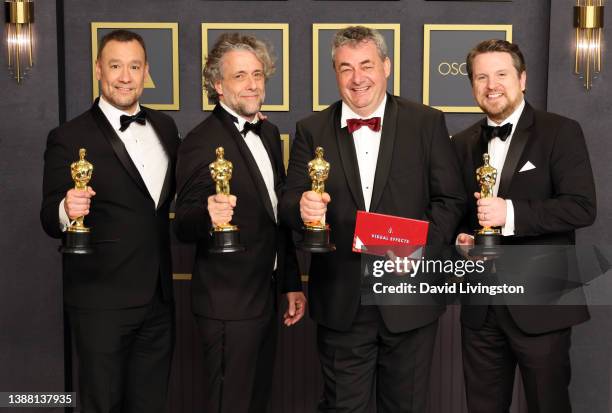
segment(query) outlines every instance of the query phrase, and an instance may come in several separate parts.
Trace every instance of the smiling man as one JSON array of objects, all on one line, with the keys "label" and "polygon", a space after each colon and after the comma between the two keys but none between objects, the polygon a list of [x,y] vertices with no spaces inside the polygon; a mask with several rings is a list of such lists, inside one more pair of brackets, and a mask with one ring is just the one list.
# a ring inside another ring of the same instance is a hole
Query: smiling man
[{"label": "smiling man", "polygon": [[[503,40],[487,40],[474,47],[467,56],[467,67],[474,97],[486,117],[453,138],[463,169],[463,177],[469,198],[468,211],[457,241],[465,245],[473,245],[473,239],[469,234],[481,226],[500,227],[504,245],[566,245],[575,243],[575,229],[593,224],[596,213],[595,186],[585,141],[580,125],[571,119],[534,109],[524,99],[527,77],[525,60],[518,46]],[[571,376],[569,353],[571,341],[571,327],[589,319],[587,308],[581,305],[508,306],[504,305],[464,305],[461,312],[464,369],[468,410],[475,413],[484,412],[497,413],[508,412],[511,405],[515,371],[518,364],[522,376],[529,412],[564,413],[571,411],[568,388]],[[499,171],[492,198],[481,199],[474,171],[480,166],[485,152],[490,155],[490,164]],[[557,269],[560,261],[545,262],[540,258],[535,267]],[[505,274],[509,279],[516,278],[519,274]],[[554,276],[564,276],[559,270]]]},{"label": "smiling man", "polygon": [[[341,99],[325,110],[298,122],[290,160],[286,191],[280,206],[281,219],[299,232],[304,222],[321,220],[324,215],[331,228],[332,241],[338,247],[334,252],[312,255],[309,277],[310,314],[318,324],[318,346],[324,381],[324,393],[318,410],[322,412],[370,412],[375,403],[378,413],[417,412],[426,411],[430,365],[439,317],[444,310],[443,306],[402,306],[366,305],[361,302],[362,268],[360,255],[351,251],[357,211],[361,210],[429,221],[428,245],[450,244],[463,212],[465,196],[458,165],[441,112],[386,93],[391,64],[384,39],[378,31],[362,26],[354,26],[337,31],[332,44],[332,60]],[[311,186],[307,166],[319,145],[325,149],[325,158],[332,166],[322,195],[309,190]]]},{"label": "smiling man", "polygon": [[[172,289],[169,223],[169,208],[174,196],[174,161],[179,143],[177,128],[171,118],[164,114],[140,106],[139,101],[149,69],[144,41],[138,34],[123,29],[108,33],[100,42],[95,69],[100,85],[101,96],[88,111],[50,132],[45,155],[41,220],[45,231],[54,238],[61,238],[68,225],[79,216],[86,216],[85,225],[92,228],[93,253],[88,255],[64,254],[63,265],[64,300],[78,356],[80,412],[89,413],[132,412],[162,412],[165,407],[174,336],[174,313]],[[86,191],[76,191],[68,168],[78,157],[80,147],[87,149],[86,159],[94,165],[93,176]]]},{"label": "smiling man", "polygon": [[[189,133],[179,151],[177,170],[178,197],[176,207],[176,232],[180,240],[198,243],[192,285],[192,306],[203,342],[205,386],[204,390],[205,412],[254,413],[265,412],[269,404],[277,335],[277,288],[286,293],[288,308],[284,315],[284,325],[291,326],[302,318],[306,306],[290,231],[280,225],[277,216],[277,205],[285,179],[279,132],[276,126],[258,115],[265,97],[265,82],[274,71],[273,61],[265,44],[254,37],[228,33],[221,36],[208,54],[203,74],[208,98],[217,104],[213,113]],[[211,244],[210,228],[230,222],[240,228],[240,241],[246,250],[241,252],[212,254],[207,251]],[[215,193],[215,184],[208,168],[214,160],[217,147],[224,147],[225,159],[233,163],[230,196]]]}]

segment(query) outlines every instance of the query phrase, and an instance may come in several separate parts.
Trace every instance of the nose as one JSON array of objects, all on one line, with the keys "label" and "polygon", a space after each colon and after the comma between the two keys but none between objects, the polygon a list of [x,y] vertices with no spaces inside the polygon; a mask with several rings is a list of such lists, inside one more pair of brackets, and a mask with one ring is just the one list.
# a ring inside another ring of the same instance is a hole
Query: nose
[{"label": "nose", "polygon": [[497,82],[495,78],[494,77],[490,77],[487,79],[487,83],[486,85],[488,89],[495,89]]},{"label": "nose", "polygon": [[247,85],[248,90],[253,90],[257,89],[257,83],[254,77],[252,76],[248,76]]},{"label": "nose", "polygon": [[362,70],[360,68],[356,68],[353,72],[352,77],[352,82],[356,84],[359,84],[363,82],[364,78]]},{"label": "nose", "polygon": [[131,80],[131,75],[129,69],[130,68],[126,66],[122,68],[119,78],[119,82],[120,81],[124,83],[129,83]]}]

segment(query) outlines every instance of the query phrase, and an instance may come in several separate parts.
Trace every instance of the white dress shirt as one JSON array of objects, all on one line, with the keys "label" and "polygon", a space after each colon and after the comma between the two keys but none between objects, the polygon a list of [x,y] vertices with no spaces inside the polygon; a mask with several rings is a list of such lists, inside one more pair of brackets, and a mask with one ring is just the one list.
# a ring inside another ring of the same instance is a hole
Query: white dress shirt
[{"label": "white dress shirt", "polygon": [[[131,159],[141,176],[156,206],[159,206],[160,196],[169,164],[169,160],[161,142],[149,121],[144,125],[134,122],[124,131],[120,131],[120,115],[131,115],[114,107],[101,96],[98,103],[99,107],[124,145]],[[64,230],[69,224],[69,218],[64,210],[64,199],[60,202],[59,209],[60,224]],[[141,106],[137,105],[135,113],[140,111]]]},{"label": "white dress shirt", "polygon": [[365,125],[352,133],[356,152],[362,189],[366,211],[369,211],[370,207],[378,157],[383,125],[385,108],[387,97],[385,93],[383,100],[377,109],[370,115],[365,117],[358,115],[352,111],[346,103],[342,102],[342,108],[340,124],[341,128],[347,127],[347,120],[352,118],[365,119],[376,117],[381,117],[381,128],[377,133]]},{"label": "white dress shirt", "polygon": [[[525,106],[524,99],[514,112],[507,118],[498,124],[487,117],[487,124],[490,126],[501,126],[507,123],[512,123],[512,130],[505,142],[497,137],[493,138],[488,144],[488,152],[490,156],[490,165],[497,170],[497,179],[493,191],[493,195],[497,197],[503,168],[511,141],[517,126],[519,120]],[[513,204],[510,199],[506,199],[506,222],[502,229],[502,236],[509,236],[514,235],[515,226],[514,223],[514,213]]]},{"label": "white dress shirt", "polygon": [[[249,130],[244,138],[245,142],[254,158],[264,181],[273,209],[275,221],[278,222],[278,201],[275,190],[274,179],[274,174],[271,161],[262,141],[262,138],[255,134],[253,131]],[[226,111],[237,119],[237,120],[234,124],[239,132],[242,131],[247,120],[242,117],[222,102],[218,102]],[[275,255],[275,260],[273,269],[277,270],[277,255]]]},{"label": "white dress shirt", "polygon": [[[260,137],[250,130],[247,133],[244,139],[255,160],[264,181],[273,209],[275,219],[278,223],[277,211],[278,207],[278,201],[275,190],[274,179],[274,175],[271,161]],[[221,102],[218,103],[229,113],[238,120],[234,124],[239,132],[242,131],[247,120],[240,116],[225,104]]]}]

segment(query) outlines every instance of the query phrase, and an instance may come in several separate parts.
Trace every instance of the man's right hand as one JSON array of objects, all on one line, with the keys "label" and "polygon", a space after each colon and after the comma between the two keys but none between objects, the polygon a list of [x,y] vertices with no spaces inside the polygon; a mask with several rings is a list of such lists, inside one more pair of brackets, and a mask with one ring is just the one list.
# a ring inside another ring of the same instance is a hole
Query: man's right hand
[{"label": "man's right hand", "polygon": [[234,195],[215,194],[208,197],[208,203],[207,207],[213,226],[220,226],[229,223],[233,215],[233,210],[236,205],[237,199]]},{"label": "man's right hand", "polygon": [[320,194],[313,191],[307,191],[309,192],[304,192],[300,200],[300,212],[303,222],[313,222],[322,221],[326,213],[327,205],[331,200],[330,195],[327,193]]},{"label": "man's right hand", "polygon": [[96,193],[91,187],[87,186],[86,190],[70,189],[66,194],[64,202],[64,208],[66,213],[70,220],[73,220],[79,217],[88,215],[90,211],[91,199]]}]

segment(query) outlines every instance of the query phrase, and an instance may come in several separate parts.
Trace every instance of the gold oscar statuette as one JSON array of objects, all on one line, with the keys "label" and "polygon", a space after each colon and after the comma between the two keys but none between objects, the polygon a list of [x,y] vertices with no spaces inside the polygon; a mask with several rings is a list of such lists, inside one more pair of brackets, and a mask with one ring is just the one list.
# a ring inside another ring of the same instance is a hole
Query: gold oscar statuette
[{"label": "gold oscar statuette", "polygon": [[[500,254],[498,246],[501,242],[501,232],[499,228],[485,226],[474,232],[474,241],[475,247],[471,255],[485,256],[495,256]],[[481,199],[489,198],[493,198],[493,191],[497,178],[497,170],[489,164],[490,157],[488,153],[484,153],[483,158],[484,165],[476,169],[476,179],[480,188]]]},{"label": "gold oscar statuette", "polygon": [[[212,245],[208,251],[212,253],[224,253],[244,251],[245,248],[240,244],[239,237],[239,229],[237,225],[233,225],[229,222],[217,225],[213,225],[212,234]],[[232,162],[224,158],[224,147],[218,147],[215,152],[216,154],[216,160],[209,164],[210,175],[215,183],[216,194],[230,195],[230,181],[232,177],[233,170],[233,166]]]},{"label": "gold oscar statuette", "polygon": [[[330,226],[325,223],[325,215],[322,220],[318,221],[304,223],[303,232],[303,240],[297,244],[298,248],[312,253],[329,252],[335,250],[335,245],[330,243]],[[323,158],[324,154],[324,149],[318,146],[315,150],[315,158],[308,162],[308,173],[312,183],[311,190],[322,195],[325,191],[325,181],[328,179],[330,170],[330,163]]]},{"label": "gold oscar statuette", "polygon": [[[89,254],[93,252],[90,241],[91,229],[84,225],[84,217],[80,216],[73,220],[67,229],[63,240],[63,244],[60,248],[60,252],[67,254]],[[79,148],[79,160],[70,164],[71,177],[75,184],[74,189],[80,191],[86,191],[88,184],[91,180],[94,168],[92,164],[85,159],[86,153],[86,148]]]}]

